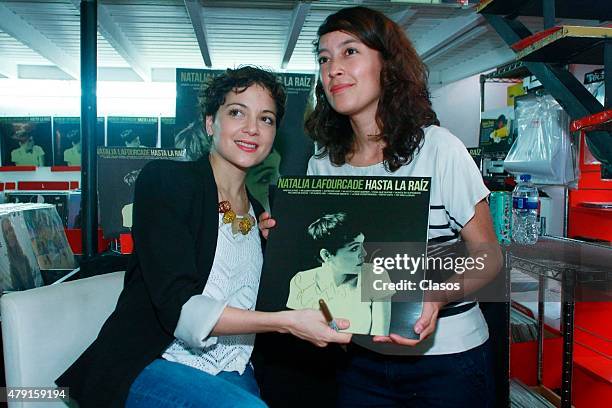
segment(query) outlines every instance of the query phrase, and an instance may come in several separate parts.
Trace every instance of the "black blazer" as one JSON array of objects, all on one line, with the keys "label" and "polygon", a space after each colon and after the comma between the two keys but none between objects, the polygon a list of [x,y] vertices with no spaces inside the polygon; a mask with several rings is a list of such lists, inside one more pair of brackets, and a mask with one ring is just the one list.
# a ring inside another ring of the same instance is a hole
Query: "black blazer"
[{"label": "black blazer", "polygon": [[[210,272],[216,248],[218,229],[217,189],[207,155],[196,162],[180,162],[161,160],[152,161],[143,168],[136,183],[133,213],[133,230],[134,252],[130,259],[124,281],[124,288],[119,297],[116,308],[104,324],[97,338],[69,369],[56,380],[57,385],[70,388],[70,395],[82,407],[124,407],[131,384],[143,369],[160,355],[174,340],[174,332],[182,307],[192,296],[202,294]],[[262,210],[260,206],[250,197],[257,216]]]}]

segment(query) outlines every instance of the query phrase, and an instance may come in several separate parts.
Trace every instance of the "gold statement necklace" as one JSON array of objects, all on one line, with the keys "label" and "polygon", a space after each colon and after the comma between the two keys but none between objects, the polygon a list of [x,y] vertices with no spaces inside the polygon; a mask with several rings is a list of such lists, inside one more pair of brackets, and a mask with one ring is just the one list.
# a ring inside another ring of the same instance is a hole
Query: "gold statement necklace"
[{"label": "gold statement necklace", "polygon": [[219,213],[223,214],[222,221],[225,224],[231,224],[232,233],[236,235],[239,231],[243,235],[247,235],[255,224],[255,218],[247,212],[244,216],[239,216],[232,210],[231,203],[227,200],[223,200],[218,203],[218,209]]}]

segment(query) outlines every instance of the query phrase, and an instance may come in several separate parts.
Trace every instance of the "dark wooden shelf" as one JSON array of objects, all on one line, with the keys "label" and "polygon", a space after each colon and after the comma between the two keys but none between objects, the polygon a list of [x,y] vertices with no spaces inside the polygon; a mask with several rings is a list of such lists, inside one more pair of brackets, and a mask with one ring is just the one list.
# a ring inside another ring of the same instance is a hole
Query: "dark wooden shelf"
[{"label": "dark wooden shelf", "polygon": [[597,65],[603,64],[604,48],[605,41],[612,41],[612,28],[602,27],[558,26],[523,39],[511,46],[517,53],[517,59],[525,61],[567,64],[572,63],[590,64]]},{"label": "dark wooden shelf", "polygon": [[[607,0],[555,0],[555,14],[556,18],[588,19],[593,20],[608,20],[612,19],[612,8]],[[481,0],[476,9],[478,13],[489,14],[494,14],[506,16],[513,16],[517,15],[528,16],[543,16],[542,4],[542,0]]]}]

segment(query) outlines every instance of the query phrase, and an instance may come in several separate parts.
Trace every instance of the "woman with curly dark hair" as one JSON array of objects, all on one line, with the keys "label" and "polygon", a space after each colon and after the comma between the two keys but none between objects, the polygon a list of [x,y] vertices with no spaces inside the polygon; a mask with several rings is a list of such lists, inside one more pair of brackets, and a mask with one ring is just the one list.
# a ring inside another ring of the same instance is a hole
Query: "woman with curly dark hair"
[{"label": "woman with curly dark hair", "polygon": [[[381,13],[364,7],[354,7],[341,10],[329,16],[318,29],[315,50],[320,68],[316,94],[317,104],[306,121],[306,130],[317,143],[317,152],[310,160],[307,171],[309,175],[431,177],[428,241],[434,243],[464,241],[472,257],[485,256],[488,262],[478,279],[463,283],[464,292],[474,291],[492,279],[501,267],[501,255],[492,224],[486,199],[489,193],[478,170],[462,142],[439,124],[431,105],[427,84],[427,70],[402,28]],[[389,336],[354,336],[347,354],[348,362],[340,369],[338,377],[339,388],[338,405],[345,407],[393,407],[397,406],[426,407],[493,407],[493,391],[487,326],[477,302],[463,302],[449,294],[442,297],[427,298],[414,330],[421,337],[415,341],[393,334]],[[272,227],[275,221],[262,219],[261,228]]]},{"label": "woman with curly dark hair", "polygon": [[[124,286],[114,311],[104,324],[96,340],[56,381],[59,386],[70,387],[70,396],[81,407],[163,407],[265,407],[259,396],[251,362],[255,333],[279,331],[322,346],[330,342],[348,342],[351,335],[332,331],[321,312],[307,309],[267,313],[254,310],[263,259],[262,248],[255,218],[262,210],[247,192],[244,182],[247,170],[262,162],[270,152],[285,109],[285,91],[272,73],[255,67],[245,66],[228,70],[213,78],[204,92],[201,113],[211,150],[197,161],[187,162],[155,160],[144,166],[136,181],[132,232],[135,247],[125,275]],[[348,321],[340,320],[341,328],[348,328]]]}]

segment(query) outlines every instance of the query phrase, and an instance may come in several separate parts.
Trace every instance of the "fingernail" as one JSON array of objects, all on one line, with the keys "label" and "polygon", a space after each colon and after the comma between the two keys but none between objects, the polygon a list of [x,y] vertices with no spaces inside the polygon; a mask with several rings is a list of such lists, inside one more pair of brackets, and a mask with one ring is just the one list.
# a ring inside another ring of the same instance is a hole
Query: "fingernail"
[{"label": "fingernail", "polygon": [[417,325],[415,328],[415,332],[416,334],[420,334],[423,329],[422,328],[420,325]]}]

